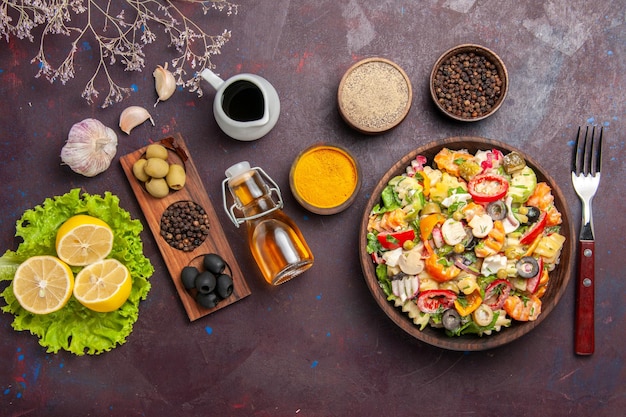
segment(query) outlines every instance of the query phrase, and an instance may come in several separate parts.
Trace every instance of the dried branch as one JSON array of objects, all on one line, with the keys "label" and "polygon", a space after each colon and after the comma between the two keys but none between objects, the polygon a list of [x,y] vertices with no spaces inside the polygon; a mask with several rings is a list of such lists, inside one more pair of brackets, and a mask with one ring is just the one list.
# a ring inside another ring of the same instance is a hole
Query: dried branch
[{"label": "dried branch", "polygon": [[[211,61],[211,56],[220,53],[222,47],[230,38],[232,32],[225,30],[219,35],[210,35],[191,19],[175,4],[176,0],[0,0],[0,36],[9,41],[12,36],[35,42],[34,32],[41,27],[38,52],[31,62],[38,64],[39,70],[35,77],[43,77],[52,83],[59,81],[64,84],[75,76],[74,58],[79,50],[78,45],[89,39],[95,40],[96,46],[91,48],[99,53],[99,61],[96,69],[81,94],[90,104],[101,94],[95,87],[96,80],[103,76],[108,84],[109,90],[100,106],[107,107],[128,97],[132,88],[119,86],[113,78],[109,67],[119,63],[127,71],[142,71],[145,66],[145,56],[144,47],[158,39],[153,27],[160,27],[169,38],[169,46],[175,49],[177,55],[171,61],[177,84],[201,96],[199,73],[205,68],[214,69],[215,65]],[[46,51],[46,43],[52,36],[66,36],[70,38],[70,46],[67,54],[58,66],[52,65]],[[225,0],[177,0],[199,5],[205,15],[213,10],[231,15],[238,13],[238,6]]]}]

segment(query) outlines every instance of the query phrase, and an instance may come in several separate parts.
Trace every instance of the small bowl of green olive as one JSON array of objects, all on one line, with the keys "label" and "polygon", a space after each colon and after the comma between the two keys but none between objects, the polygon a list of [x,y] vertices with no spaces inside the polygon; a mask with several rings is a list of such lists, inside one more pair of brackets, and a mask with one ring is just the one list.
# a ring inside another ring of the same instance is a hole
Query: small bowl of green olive
[{"label": "small bowl of green olive", "polygon": [[458,121],[473,122],[485,119],[496,112],[501,106],[507,96],[509,81],[508,72],[502,59],[493,51],[485,47],[473,44],[463,44],[450,49],[442,54],[436,62],[430,76],[430,90],[432,99],[439,110],[449,117]]},{"label": "small bowl of green olive", "polygon": [[132,167],[132,171],[135,178],[142,183],[145,189],[152,197],[161,198],[168,196],[170,192],[179,190],[184,187],[186,180],[186,174],[184,163],[176,152],[171,151],[166,147],[161,144],[154,143],[147,146],[144,155],[135,162]]}]

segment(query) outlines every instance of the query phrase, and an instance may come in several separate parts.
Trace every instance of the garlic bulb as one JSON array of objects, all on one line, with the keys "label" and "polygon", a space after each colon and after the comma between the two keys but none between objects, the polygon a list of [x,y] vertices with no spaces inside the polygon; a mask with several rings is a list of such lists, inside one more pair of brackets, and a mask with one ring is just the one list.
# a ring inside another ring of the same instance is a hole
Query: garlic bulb
[{"label": "garlic bulb", "polygon": [[158,65],[154,71],[153,76],[155,80],[155,88],[158,95],[158,99],[154,106],[156,107],[159,101],[164,101],[170,98],[174,92],[176,88],[176,81],[173,74],[167,69],[168,65],[169,64],[165,63],[164,67]]},{"label": "garlic bulb", "polygon": [[92,177],[106,170],[109,166],[116,153],[117,145],[117,136],[113,130],[102,124],[99,120],[89,118],[73,125],[69,132],[67,140],[61,151],[61,158],[64,163],[68,165],[73,171],[88,177]]},{"label": "garlic bulb", "polygon": [[130,134],[131,130],[149,119],[154,127],[154,122],[148,111],[142,107],[138,106],[131,106],[122,111],[120,117],[119,126],[121,130],[127,134]]}]

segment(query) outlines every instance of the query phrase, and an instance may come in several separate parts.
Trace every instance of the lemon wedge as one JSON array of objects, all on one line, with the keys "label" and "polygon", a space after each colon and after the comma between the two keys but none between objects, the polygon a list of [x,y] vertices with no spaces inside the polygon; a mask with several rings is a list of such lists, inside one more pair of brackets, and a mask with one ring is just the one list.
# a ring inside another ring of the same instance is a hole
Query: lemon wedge
[{"label": "lemon wedge", "polygon": [[101,260],[107,257],[112,249],[114,237],[111,227],[105,222],[95,217],[83,214],[79,214],[72,217],[62,224],[57,233],[55,246],[58,257],[69,265],[76,266],[84,266]]},{"label": "lemon wedge", "polygon": [[82,269],[76,276],[73,291],[74,297],[85,307],[98,312],[110,312],[118,309],[125,303],[131,293],[132,285],[132,280],[128,268],[116,259],[109,258],[91,264]]},{"label": "lemon wedge", "polygon": [[65,306],[71,297],[74,284],[74,276],[69,266],[61,260],[53,256],[44,255],[31,257],[19,265],[13,279],[13,292],[20,305],[26,310],[35,314],[46,314],[54,312]]}]

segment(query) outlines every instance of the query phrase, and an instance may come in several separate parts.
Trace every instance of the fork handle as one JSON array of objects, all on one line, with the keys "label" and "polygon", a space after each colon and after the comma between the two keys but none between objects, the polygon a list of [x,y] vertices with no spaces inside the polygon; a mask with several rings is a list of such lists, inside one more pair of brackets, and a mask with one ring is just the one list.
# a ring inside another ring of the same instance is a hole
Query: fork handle
[{"label": "fork handle", "polygon": [[579,355],[591,355],[594,351],[594,298],[595,276],[594,270],[595,256],[595,241],[581,240],[579,243],[579,260],[577,282],[575,323],[575,353]]}]

